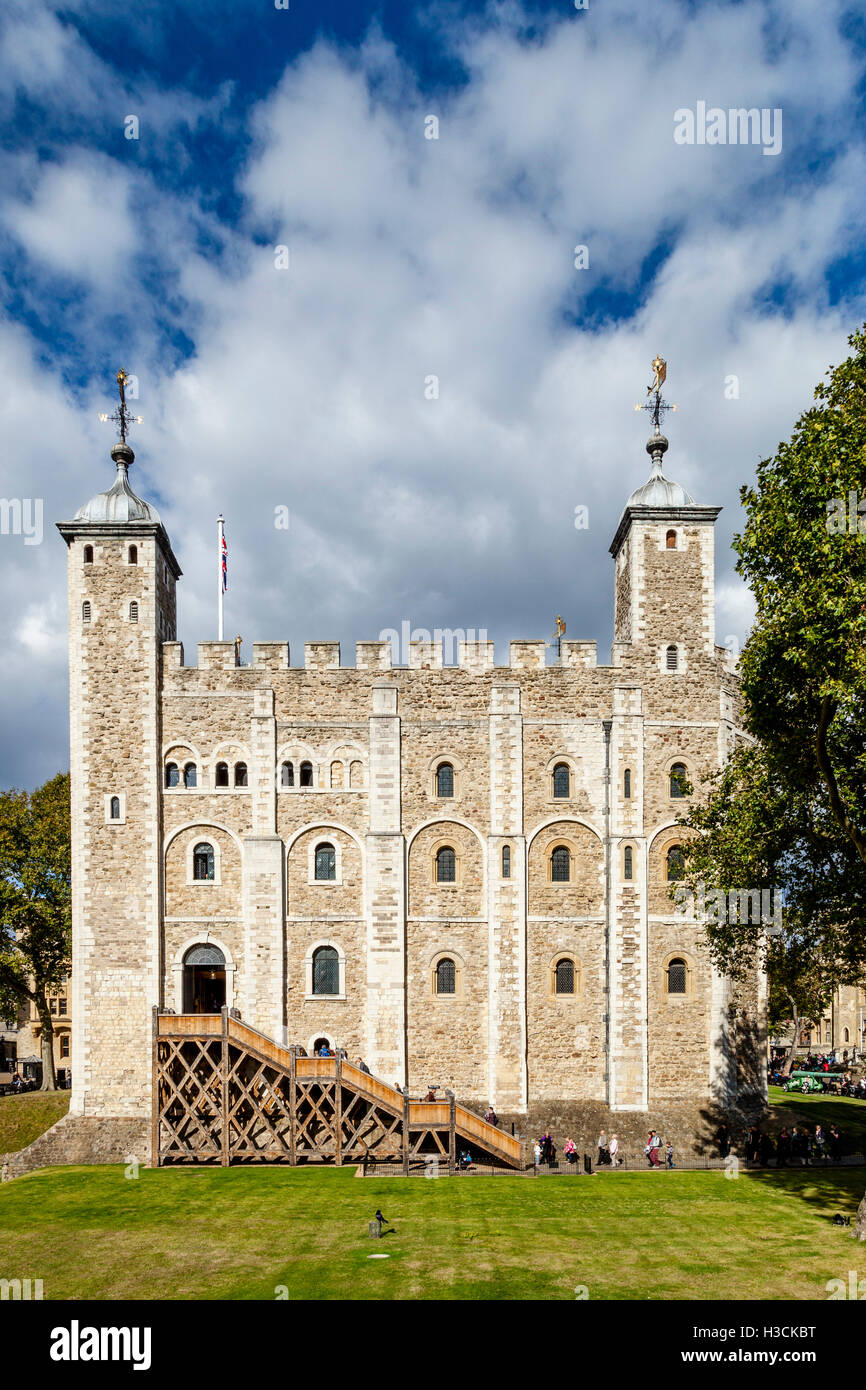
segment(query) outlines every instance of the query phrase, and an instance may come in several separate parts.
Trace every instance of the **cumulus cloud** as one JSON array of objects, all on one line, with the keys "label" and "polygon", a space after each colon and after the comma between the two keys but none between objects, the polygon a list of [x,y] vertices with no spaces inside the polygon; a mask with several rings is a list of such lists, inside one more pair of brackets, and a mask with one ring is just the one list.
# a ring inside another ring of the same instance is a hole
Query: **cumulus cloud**
[{"label": "cumulus cloud", "polygon": [[[10,420],[10,454],[37,477],[57,518],[112,481],[107,439],[94,422],[120,358],[140,378],[142,415],[132,484],[158,504],[182,565],[180,628],[188,650],[214,634],[215,516],[225,513],[231,554],[227,624],[246,639],[289,637],[297,663],[304,640],[338,638],[351,662],[354,641],[397,626],[487,629],[504,661],[510,636],[548,636],[560,611],[571,635],[597,639],[602,660],[611,637],[612,565],[607,550],[627,494],[647,476],[646,418],[634,413],[657,350],[670,362],[669,472],[701,501],[725,507],[717,525],[718,638],[744,637],[752,613],[728,547],[741,522],[737,491],[790,428],[864,309],[861,294],[832,289],[831,272],[863,225],[863,139],[850,120],[859,67],[839,28],[837,3],[646,8],[631,0],[612,0],[603,10],[550,19],[529,35],[517,4],[468,19],[434,7],[425,22],[466,71],[466,82],[426,93],[411,64],[375,27],[357,49],[322,39],[287,63],[279,81],[249,111],[222,207],[196,183],[197,161],[187,149],[183,188],[147,150],[94,153],[79,136],[26,176],[25,153],[0,218],[26,260],[29,317],[43,310],[46,285],[84,280],[79,320],[49,346],[27,320],[0,327],[0,355],[21,408]],[[0,556],[21,611],[9,649],[22,709],[53,644],[64,655],[58,623],[31,614],[32,595],[63,593],[63,546],[49,536],[37,555]],[[683,148],[672,141],[674,109],[697,102],[784,108],[784,153],[768,160],[757,147]],[[226,92],[208,104],[150,82],[161,140],[179,111],[200,128],[221,120]],[[55,83],[97,83],[76,42],[55,36]],[[46,757],[63,763],[63,690],[55,688]],[[16,52],[32,93],[36,89],[20,15]],[[589,269],[574,268],[575,245],[588,246]],[[588,507],[589,529],[574,529],[575,506]],[[275,527],[275,507],[289,507],[290,529]],[[117,342],[116,300],[124,303],[124,341]],[[429,116],[438,118],[438,139],[425,139]],[[19,781],[17,743],[6,754]]]}]

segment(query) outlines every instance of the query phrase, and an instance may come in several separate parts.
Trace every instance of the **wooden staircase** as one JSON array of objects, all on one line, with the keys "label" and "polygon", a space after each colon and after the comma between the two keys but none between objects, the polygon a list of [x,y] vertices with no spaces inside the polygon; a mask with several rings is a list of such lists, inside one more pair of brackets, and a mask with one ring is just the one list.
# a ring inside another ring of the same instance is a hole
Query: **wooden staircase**
[{"label": "wooden staircase", "polygon": [[444,1102],[412,1101],[406,1094],[341,1059],[303,1056],[228,1014],[198,1015],[165,1014],[153,1009],[153,1164],[185,1162],[230,1164],[241,1161],[344,1164],[368,1161],[402,1163],[403,1173],[434,1160],[455,1172],[459,1151],[468,1148],[474,1162],[512,1168],[524,1167],[521,1143],[459,1104],[449,1091]]}]

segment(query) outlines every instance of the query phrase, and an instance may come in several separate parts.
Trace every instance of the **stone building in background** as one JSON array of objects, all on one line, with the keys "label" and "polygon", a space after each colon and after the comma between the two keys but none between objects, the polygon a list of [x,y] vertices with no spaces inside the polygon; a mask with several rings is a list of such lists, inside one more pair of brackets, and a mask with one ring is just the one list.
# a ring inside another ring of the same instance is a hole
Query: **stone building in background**
[{"label": "stone building in background", "polygon": [[628,498],[613,540],[614,635],[610,663],[599,665],[594,642],[563,639],[553,666],[544,640],[514,640],[500,665],[490,641],[462,642],[456,666],[443,666],[441,643],[413,642],[407,667],[394,667],[388,641],[359,641],[353,666],[342,664],[337,642],[309,641],[295,666],[286,641],[254,641],[248,666],[232,642],[202,641],[190,666],[176,637],[177,559],[156,510],[131,491],[129,444],[115,445],[116,482],[58,527],[68,547],[73,848],[72,1115],[115,1125],[123,1146],[147,1147],[151,1114],[152,1008],[215,1011],[224,1003],[280,1043],[341,1045],[390,1083],[448,1087],[475,1109],[492,1105],[520,1125],[606,1123],[621,1133],[660,1123],[690,1138],[713,1111],[765,1095],[765,987],[758,977],[736,1020],[728,983],[709,964],[699,924],[676,914],[668,889],[678,873],[683,786],[724,762],[738,734],[738,691],[734,663],[715,642],[714,524],[720,508],[700,505],[661,471],[667,441],[657,428],[649,442],[652,476]]}]

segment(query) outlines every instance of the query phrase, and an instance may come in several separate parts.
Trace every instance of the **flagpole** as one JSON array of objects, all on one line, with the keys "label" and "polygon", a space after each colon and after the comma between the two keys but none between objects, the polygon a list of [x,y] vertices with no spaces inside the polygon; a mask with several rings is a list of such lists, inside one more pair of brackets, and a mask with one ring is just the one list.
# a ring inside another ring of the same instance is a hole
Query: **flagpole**
[{"label": "flagpole", "polygon": [[218,530],[218,640],[222,643],[224,630],[223,613],[223,553],[224,531],[224,518],[221,513],[217,518]]}]

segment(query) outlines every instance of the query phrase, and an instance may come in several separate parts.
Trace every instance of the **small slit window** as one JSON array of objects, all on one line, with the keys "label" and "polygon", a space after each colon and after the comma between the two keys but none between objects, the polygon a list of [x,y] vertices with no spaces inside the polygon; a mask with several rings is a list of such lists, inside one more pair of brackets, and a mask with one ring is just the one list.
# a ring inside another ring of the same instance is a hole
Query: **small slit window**
[{"label": "small slit window", "polygon": [[687,968],[684,960],[678,958],[669,962],[667,973],[667,994],[672,995],[684,995],[686,991]]},{"label": "small slit window", "polygon": [[633,880],[633,851],[630,846],[626,846],[624,850],[623,864],[624,870],[624,878],[627,882]]},{"label": "small slit window", "polygon": [[511,850],[509,846],[504,846],[502,850],[502,878],[510,878],[511,874]]},{"label": "small slit window", "polygon": [[224,762],[220,762],[216,764],[215,775],[215,787],[229,787],[229,771],[228,764]]},{"label": "small slit window", "polygon": [[568,958],[563,958],[557,962],[555,969],[555,994],[560,995],[573,995],[575,991],[575,971],[574,962]]},{"label": "small slit window", "polygon": [[94,555],[93,546],[87,544],[84,548],[83,557],[83,562],[86,564],[93,564]]},{"label": "small slit window", "polygon": [[203,842],[196,845],[193,854],[193,880],[198,881],[214,881],[214,851],[211,844]]},{"label": "small slit window", "polygon": [[184,768],[184,786],[191,789],[197,787],[197,769],[195,763],[187,763]]},{"label": "small slit window", "polygon": [[138,565],[138,551],[136,545],[130,545],[128,551],[128,563],[131,565]]},{"label": "small slit window", "polygon": [[436,879],[438,883],[454,883],[456,879],[456,862],[454,849],[450,847],[442,847],[436,854]]},{"label": "small slit window", "polygon": [[340,991],[339,970],[339,957],[336,948],[325,946],[317,949],[313,956],[313,995],[338,995]]},{"label": "small slit window", "polygon": [[623,776],[623,793],[624,799],[631,799],[632,792],[631,789],[631,769],[625,769]]},{"label": "small slit window", "polygon": [[235,765],[234,772],[234,785],[237,787],[247,787],[248,783],[248,777],[247,764],[240,762]]},{"label": "small slit window", "polygon": [[677,534],[675,530],[671,529],[666,532],[666,549],[673,549],[677,548]]},{"label": "small slit window", "polygon": [[551,857],[551,878],[553,882],[570,882],[570,854],[567,846],[556,846],[553,851]]},{"label": "small slit window", "polygon": [[672,847],[668,850],[667,857],[667,880],[671,882],[681,881],[684,876],[685,870],[685,861],[682,847],[677,845]]},{"label": "small slit window", "polygon": [[437,963],[436,970],[436,995],[454,995],[456,991],[456,973],[454,959],[444,958]]},{"label": "small slit window", "polygon": [[311,762],[306,761],[301,763],[300,768],[300,787],[313,787],[313,768]]},{"label": "small slit window", "polygon": [[139,606],[137,601],[131,601],[129,607],[129,621],[132,623],[138,623],[139,619]]},{"label": "small slit window", "polygon": [[444,798],[452,798],[454,795],[454,771],[453,766],[449,763],[445,762],[438,766],[436,774],[436,791],[437,797]]},{"label": "small slit window", "polygon": [[555,798],[568,798],[570,794],[570,771],[567,764],[561,763],[555,766],[553,774],[553,794]]},{"label": "small slit window", "polygon": [[676,671],[678,668],[678,650],[676,645],[669,645],[666,650],[666,669],[669,671]]},{"label": "small slit window", "polygon": [[280,781],[281,786],[286,787],[293,787],[295,782],[294,775],[294,767],[292,762],[287,761],[282,763]]},{"label": "small slit window", "polygon": [[115,796],[112,796],[110,802],[110,819],[115,820],[121,819],[120,801],[119,797]]},{"label": "small slit window", "polygon": [[82,605],[82,622],[85,624],[90,624],[92,613],[90,601],[85,600]]},{"label": "small slit window", "polygon": [[315,880],[320,881],[336,881],[336,856],[334,846],[328,842],[317,846],[315,857]]},{"label": "small slit window", "polygon": [[672,765],[670,772],[670,798],[683,798],[686,794],[685,788],[687,781],[687,770],[684,764],[679,762]]},{"label": "small slit window", "polygon": [[179,766],[175,763],[171,762],[166,764],[165,771],[165,784],[166,788],[170,788],[177,787],[180,782]]}]

